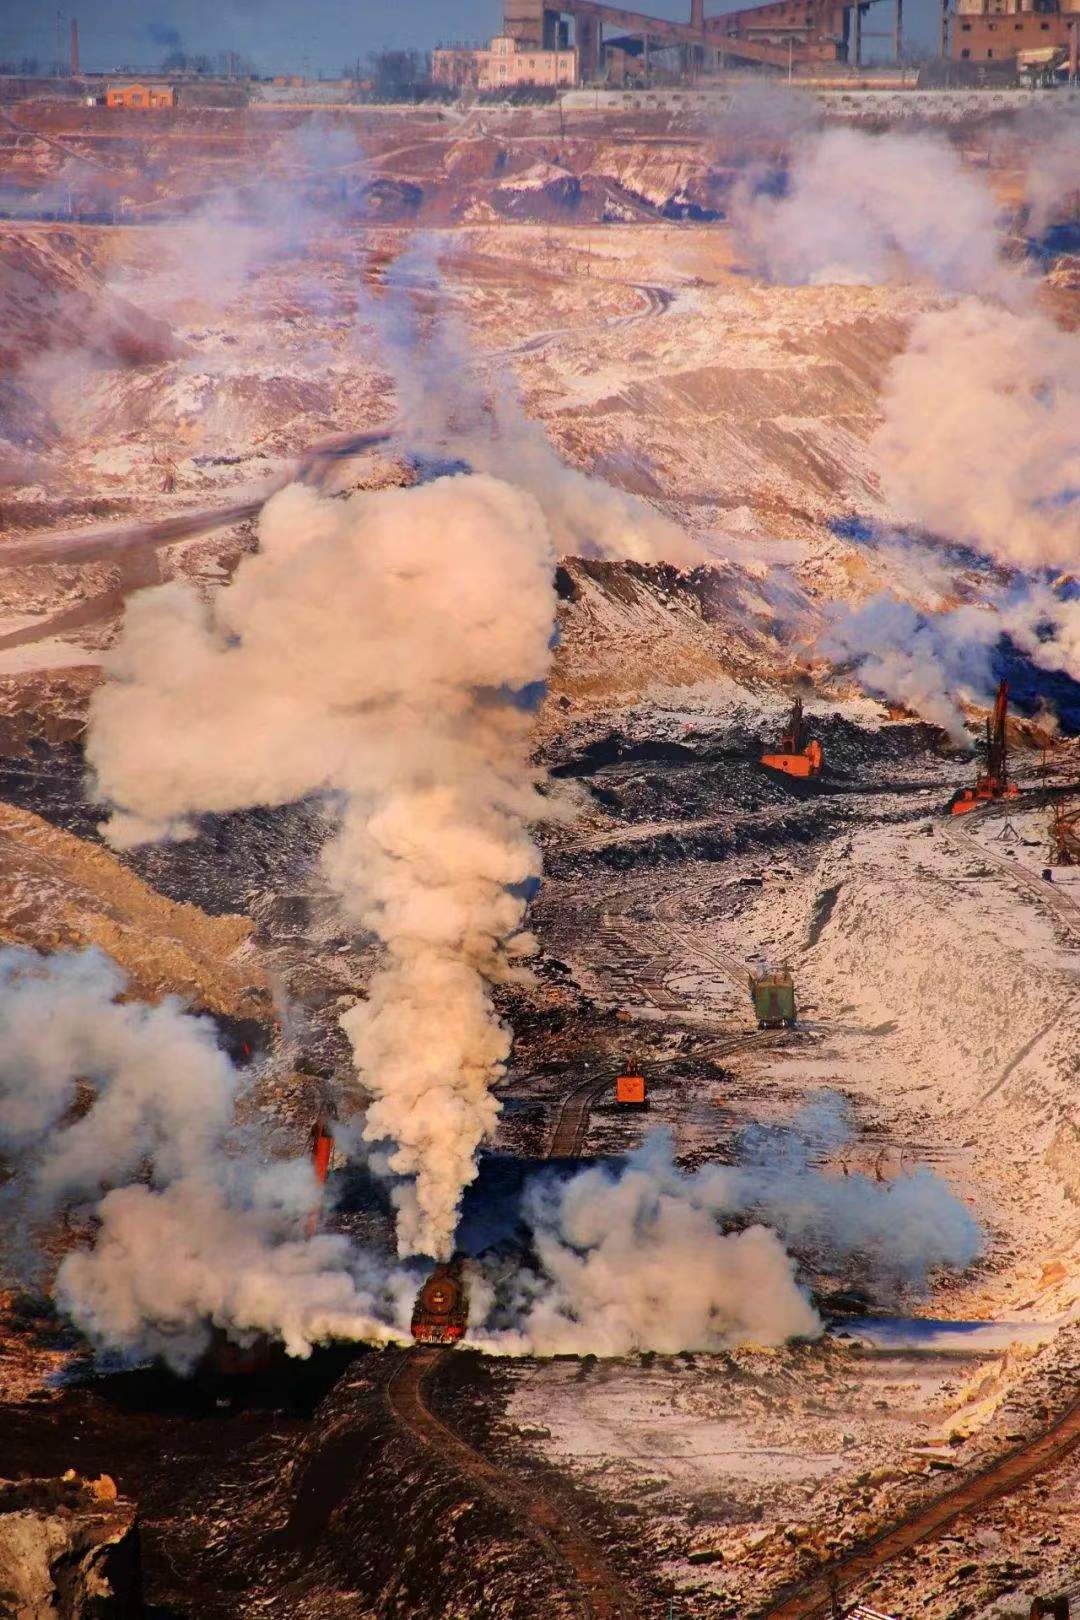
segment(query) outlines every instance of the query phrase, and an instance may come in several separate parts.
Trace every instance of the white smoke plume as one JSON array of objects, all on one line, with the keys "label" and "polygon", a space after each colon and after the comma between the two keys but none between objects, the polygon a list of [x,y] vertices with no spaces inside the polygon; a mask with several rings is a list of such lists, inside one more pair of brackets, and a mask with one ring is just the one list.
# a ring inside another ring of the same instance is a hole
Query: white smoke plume
[{"label": "white smoke plume", "polygon": [[16,1154],[19,1172],[6,1194],[23,1196],[22,1212],[8,1230],[45,1219],[57,1207],[86,1204],[99,1223],[92,1248],[72,1250],[61,1262],[54,1287],[57,1301],[94,1344],[132,1356],[159,1356],[178,1371],[188,1371],[209,1344],[212,1325],[244,1344],[263,1332],[282,1339],[290,1355],[308,1355],[314,1343],[333,1337],[397,1339],[411,1284],[385,1266],[376,1270],[340,1235],[303,1236],[304,1218],[320,1199],[318,1185],[308,1160],[266,1163],[233,1126],[241,1078],[217,1046],[212,1021],[187,1014],[174,998],[155,1006],[116,999],[127,990],[123,973],[97,949],[43,957],[19,947],[0,950],[0,1147]]},{"label": "white smoke plume", "polygon": [[835,605],[818,649],[826,656],[851,668],[867,691],[910,709],[942,728],[957,745],[970,745],[961,703],[989,705],[998,679],[992,653],[1006,639],[1038,668],[1063,673],[1080,683],[1080,602],[1061,595],[1045,581],[1035,580],[991,596],[983,603],[925,615],[889,594],[881,594],[856,609]]},{"label": "white smoke plume", "polygon": [[325,794],[340,808],[341,832],[324,853],[324,865],[349,918],[382,939],[388,952],[367,999],[344,1020],[364,1081],[376,1097],[365,1127],[370,1140],[392,1140],[401,1252],[450,1253],[459,1196],[498,1111],[489,1089],[504,1069],[510,1038],[493,1013],[488,985],[519,971],[513,960],[529,951],[521,888],[539,877],[539,858],[527,826],[552,808],[529,761],[530,708],[547,676],[555,622],[554,567],[564,550],[690,561],[698,552],[677,527],[646,504],[562,466],[539,430],[526,423],[509,388],[479,382],[463,335],[443,312],[421,332],[410,291],[440,292],[436,242],[424,237],[392,269],[381,327],[402,410],[399,447],[430,462],[467,470],[411,489],[358,493],[339,503],[294,486],[273,497],[260,520],[260,549],[207,608],[193,591],[177,584],[134,597],[92,706],[87,753],[101,795],[116,808],[108,834],[117,845],[184,835],[196,815]]},{"label": "white smoke plume", "polygon": [[1028,207],[1027,230],[1037,238],[1052,224],[1064,218],[1080,216],[1080,120],[1074,115],[1048,116],[1041,112],[1028,126],[1032,140],[1031,154],[1025,179],[1025,197]]},{"label": "white smoke plume", "polygon": [[907,349],[893,364],[883,395],[884,420],[875,440],[885,496],[901,518],[1014,565],[1074,567],[1080,559],[1080,338],[1060,330],[1040,312],[1018,313],[981,301],[967,300],[951,310],[924,314],[914,324]]},{"label": "white smoke plume", "polygon": [[[308,1160],[267,1161],[233,1119],[242,1079],[216,1045],[213,1025],[169,1000],[155,1007],[124,1001],[125,976],[96,949],[43,958],[22,947],[0,952],[0,1147],[18,1154],[17,1187],[31,1222],[45,1219],[55,1208],[86,1205],[97,1221],[93,1246],[68,1252],[55,1279],[56,1300],[96,1346],[137,1358],[155,1356],[184,1373],[205,1353],[214,1327],[243,1344],[262,1334],[275,1335],[294,1356],[334,1337],[380,1342],[402,1340],[416,1278],[335,1234],[300,1235],[320,1192]],[[746,1133],[742,1165],[680,1173],[669,1133],[657,1132],[621,1167],[592,1167],[563,1182],[543,1171],[526,1190],[522,1214],[535,1262],[500,1278],[490,1260],[470,1264],[472,1342],[501,1354],[711,1350],[748,1342],[772,1345],[820,1331],[821,1321],[801,1285],[785,1241],[825,1264],[859,1255],[867,1275],[890,1284],[920,1284],[931,1267],[967,1264],[979,1250],[979,1228],[938,1179],[922,1171],[883,1187],[863,1176],[824,1176],[813,1159],[849,1136],[842,1105],[826,1097],[797,1117],[791,1129]]]},{"label": "white smoke plume", "polygon": [[539,856],[526,828],[546,811],[529,758],[530,713],[519,694],[547,676],[554,618],[553,545],[539,505],[526,493],[488,476],[470,476],[329,500],[292,485],[264,509],[259,548],[207,607],[189,587],[172,585],[134,597],[92,708],[87,754],[102,795],[118,808],[109,830],[117,845],[180,833],[200,811],[284,803],[318,791],[337,797],[341,831],[324,852],[324,865],[351,921],[381,938],[388,953],[369,994],[344,1020],[365,1084],[374,1094],[365,1134],[394,1140],[401,1252],[449,1253],[461,1188],[472,1177],[474,1151],[497,1117],[489,1086],[503,1071],[510,1037],[493,1013],[487,984],[513,973],[510,956],[527,949],[520,886],[539,875]]},{"label": "white smoke plume", "polygon": [[1001,633],[1001,624],[993,614],[971,606],[951,613],[925,615],[891,595],[881,594],[857,609],[834,604],[828,626],[818,643],[820,653],[839,664],[850,666],[867,691],[911,710],[943,730],[958,747],[971,745],[960,704],[962,695],[974,703],[986,701],[991,691],[990,649]]},{"label": "white smoke plume", "polygon": [[535,1269],[517,1269],[506,1279],[482,1270],[473,1288],[471,1341],[502,1354],[622,1354],[641,1349],[716,1351],[740,1342],[772,1345],[821,1332],[820,1318],[796,1276],[796,1264],[784,1244],[810,1252],[818,1263],[854,1262],[864,1277],[891,1290],[923,1287],[932,1269],[970,1265],[982,1248],[982,1233],[968,1210],[932,1172],[922,1169],[884,1184],[863,1175],[826,1174],[815,1167],[814,1157],[851,1139],[843,1100],[826,1095],[807,1107],[787,1129],[747,1133],[739,1166],[708,1165],[689,1175],[678,1171],[669,1132],[655,1130],[622,1167],[590,1166],[567,1181],[541,1175],[526,1193],[523,1216],[536,1256]]},{"label": "white smoke plume", "polygon": [[951,291],[975,290],[1005,292],[1018,277],[1001,264],[995,204],[987,188],[970,174],[946,140],[926,134],[869,134],[853,129],[832,127],[814,137],[801,137],[791,157],[786,192],[776,195],[751,173],[736,193],[731,216],[757,269],[771,280],[790,284],[869,283],[919,279]]},{"label": "white smoke plume", "polygon": [[681,1175],[672,1162],[670,1138],[657,1131],[622,1169],[588,1168],[566,1182],[541,1178],[528,1193],[524,1215],[536,1255],[536,1269],[517,1269],[502,1287],[475,1285],[470,1307],[477,1324],[469,1340],[499,1354],[623,1354],[644,1348],[670,1353],[685,1349],[715,1351],[739,1343],[780,1344],[795,1336],[816,1336],[821,1327],[819,1316],[795,1278],[795,1266],[778,1237],[760,1224],[725,1234],[720,1225],[721,1208],[701,1178]]},{"label": "white smoke plume", "polygon": [[[403,449],[433,457],[461,456],[473,470],[503,477],[512,468],[512,483],[528,491],[542,506],[557,556],[604,557],[691,566],[704,560],[700,543],[648,502],[562,462],[540,423],[526,417],[514,384],[498,357],[488,357],[488,380],[482,380],[468,334],[445,297],[436,233],[416,232],[408,249],[398,256],[385,279],[389,295],[377,315],[383,358],[393,378],[400,414],[399,438]],[[409,294],[416,285],[438,295],[435,310],[423,329]],[[431,389],[431,375],[440,377],[440,389]]]}]

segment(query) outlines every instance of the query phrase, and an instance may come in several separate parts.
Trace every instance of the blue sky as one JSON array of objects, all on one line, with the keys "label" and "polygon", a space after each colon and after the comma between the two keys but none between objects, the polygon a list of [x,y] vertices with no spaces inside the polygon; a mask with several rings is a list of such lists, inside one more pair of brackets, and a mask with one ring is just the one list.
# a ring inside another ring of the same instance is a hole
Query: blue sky
[{"label": "blue sky", "polygon": [[[312,72],[333,72],[374,48],[412,46],[427,48],[443,40],[485,39],[499,29],[502,0],[316,0],[61,0],[66,40],[67,19],[73,14],[79,18],[83,66],[107,71],[124,64],[155,66],[177,37],[189,53],[236,50],[252,58],[259,71],[299,70],[306,59]],[[56,54],[56,5],[53,0],[0,0],[0,59],[33,55],[48,63]],[[925,35],[935,0],[912,0],[904,10],[909,30]],[[689,0],[648,0],[648,9],[657,16],[689,16]],[[886,30],[891,26],[891,6],[883,3],[866,23],[866,28]],[[706,0],[708,13],[734,9],[741,0]]]}]

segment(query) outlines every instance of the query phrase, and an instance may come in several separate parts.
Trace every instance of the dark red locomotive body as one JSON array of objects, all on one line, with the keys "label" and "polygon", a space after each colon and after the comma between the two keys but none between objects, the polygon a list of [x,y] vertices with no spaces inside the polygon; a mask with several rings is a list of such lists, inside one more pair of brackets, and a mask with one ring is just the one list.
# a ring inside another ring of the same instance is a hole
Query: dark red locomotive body
[{"label": "dark red locomotive body", "polygon": [[412,1336],[418,1343],[444,1345],[452,1344],[461,1339],[466,1331],[468,1319],[468,1301],[461,1258],[456,1258],[448,1262],[438,1264],[420,1288],[414,1307],[411,1322]]}]

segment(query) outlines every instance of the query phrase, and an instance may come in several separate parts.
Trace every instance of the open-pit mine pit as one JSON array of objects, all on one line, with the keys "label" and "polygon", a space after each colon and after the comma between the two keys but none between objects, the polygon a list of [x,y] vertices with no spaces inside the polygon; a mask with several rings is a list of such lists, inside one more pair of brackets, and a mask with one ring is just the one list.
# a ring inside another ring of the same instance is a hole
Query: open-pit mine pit
[{"label": "open-pit mine pit", "polygon": [[[1022,1619],[1037,1599],[1080,1598],[1080,870],[1049,830],[1079,795],[1080,376],[1075,114],[865,130],[758,87],[719,113],[486,106],[152,114],[29,101],[12,108],[0,150],[0,1611],[17,1615],[486,1617]],[[970,815],[948,809],[979,778],[985,787]]]}]

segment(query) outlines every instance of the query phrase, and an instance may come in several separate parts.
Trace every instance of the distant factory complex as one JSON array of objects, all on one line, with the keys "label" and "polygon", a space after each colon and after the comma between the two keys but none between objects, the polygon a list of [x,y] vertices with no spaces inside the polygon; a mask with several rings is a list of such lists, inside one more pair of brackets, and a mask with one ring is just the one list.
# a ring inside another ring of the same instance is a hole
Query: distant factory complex
[{"label": "distant factory complex", "polygon": [[[596,82],[649,82],[652,57],[675,50],[683,75],[698,76],[733,68],[759,67],[795,73],[860,68],[864,59],[864,19],[874,0],[776,0],[715,16],[706,16],[704,0],[691,0],[688,21],[674,21],[594,0],[566,0],[555,7],[542,0],[505,0],[503,30],[487,47],[443,47],[433,54],[433,79],[442,85],[490,91],[524,86],[557,87]],[[956,0],[953,11],[946,0],[940,13],[940,54],[958,64],[1012,64],[1033,54],[1075,79],[1080,28],[1080,0]],[[903,0],[893,0],[888,38],[896,61],[904,57]]]},{"label": "distant factory complex", "polygon": [[[851,88],[854,76],[865,86],[868,61],[878,89],[917,85],[904,37],[904,0],[884,0],[884,26],[867,28],[865,18],[881,0],[770,0],[718,15],[706,15],[706,0],[688,0],[689,16],[679,21],[593,0],[504,0],[502,31],[486,44],[444,44],[429,55],[416,51],[413,79],[389,86],[357,71],[332,80],[288,72],[261,80],[231,57],[221,73],[129,70],[127,79],[81,69],[77,19],[70,22],[70,68],[48,77],[0,68],[0,102],[38,94],[85,100],[113,111],[166,113],[192,107],[341,105],[361,101],[455,95],[548,97],[583,86],[634,91],[714,83],[729,73],[761,72],[812,83],[820,89]],[[1080,84],[1080,0],[940,0],[936,61],[918,70],[918,87]]]}]

